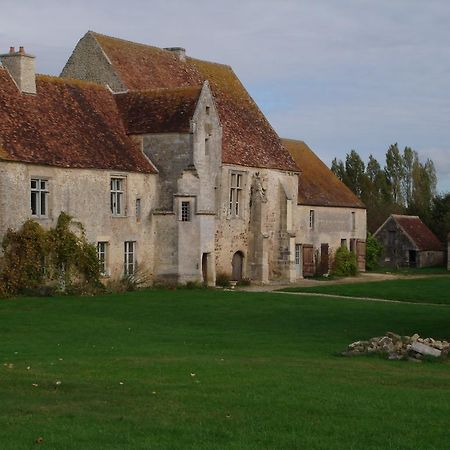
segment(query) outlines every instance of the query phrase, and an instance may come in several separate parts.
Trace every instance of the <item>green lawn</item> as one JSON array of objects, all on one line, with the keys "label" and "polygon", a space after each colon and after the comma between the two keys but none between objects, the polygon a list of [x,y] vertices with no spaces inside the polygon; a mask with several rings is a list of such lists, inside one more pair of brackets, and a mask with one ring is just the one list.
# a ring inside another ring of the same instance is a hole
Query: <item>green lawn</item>
[{"label": "green lawn", "polygon": [[[121,295],[90,298],[17,299],[0,301],[0,449],[163,449],[281,449],[449,449],[450,385],[450,363],[391,362],[378,358],[346,358],[335,356],[352,341],[379,335],[389,330],[402,334],[418,334],[450,339],[450,307],[367,302],[290,296],[283,294],[185,290],[181,291],[145,291]],[[44,440],[42,444],[33,443],[40,435]]]},{"label": "green lawn", "polygon": [[292,292],[303,292],[329,294],[340,295],[355,297],[365,297],[422,303],[450,304],[450,276],[444,276],[416,279],[402,279],[359,283],[337,284],[328,284],[321,286],[290,288],[283,289],[283,291]]}]

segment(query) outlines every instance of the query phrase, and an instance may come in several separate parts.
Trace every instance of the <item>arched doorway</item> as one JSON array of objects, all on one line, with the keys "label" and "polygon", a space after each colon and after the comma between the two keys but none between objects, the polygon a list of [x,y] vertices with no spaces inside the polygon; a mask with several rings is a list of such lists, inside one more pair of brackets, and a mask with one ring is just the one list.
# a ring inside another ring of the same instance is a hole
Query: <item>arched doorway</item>
[{"label": "arched doorway", "polygon": [[242,280],[244,255],[241,251],[237,251],[233,256],[232,261],[232,280],[237,281],[238,281]]}]

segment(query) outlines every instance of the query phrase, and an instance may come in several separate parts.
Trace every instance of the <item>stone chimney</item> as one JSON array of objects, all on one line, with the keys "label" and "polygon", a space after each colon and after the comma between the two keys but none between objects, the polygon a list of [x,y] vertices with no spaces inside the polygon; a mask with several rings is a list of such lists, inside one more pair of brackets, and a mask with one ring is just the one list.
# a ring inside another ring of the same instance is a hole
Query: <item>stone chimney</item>
[{"label": "stone chimney", "polygon": [[185,62],[186,60],[186,51],[184,48],[180,47],[170,47],[168,48],[164,48],[164,50],[172,52],[177,56],[180,61]]},{"label": "stone chimney", "polygon": [[24,47],[20,47],[18,52],[16,52],[14,47],[10,47],[9,53],[0,55],[0,61],[2,64],[8,71],[22,93],[31,94],[36,94],[35,67],[35,56],[25,53]]}]

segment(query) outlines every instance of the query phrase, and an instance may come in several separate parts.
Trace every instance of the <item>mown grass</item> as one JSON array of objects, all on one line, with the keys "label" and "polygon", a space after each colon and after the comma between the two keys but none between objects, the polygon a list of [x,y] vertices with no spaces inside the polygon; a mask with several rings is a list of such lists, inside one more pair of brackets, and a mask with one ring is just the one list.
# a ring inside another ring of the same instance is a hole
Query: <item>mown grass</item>
[{"label": "mown grass", "polygon": [[306,287],[296,287],[283,289],[283,291],[292,292],[303,292],[339,295],[354,297],[369,297],[373,298],[423,303],[450,304],[450,276],[444,276],[415,279],[401,279],[370,282],[327,285]]},{"label": "mown grass", "polygon": [[[200,291],[148,291],[92,298],[26,298],[0,301],[0,448],[17,450],[34,448],[63,449],[419,449],[448,448],[448,418],[450,414],[450,364],[391,362],[376,358],[343,358],[335,355],[354,340],[379,335],[390,329],[398,333],[450,338],[450,308],[445,306],[390,304],[290,296],[273,293]],[[34,444],[36,437],[44,438],[41,444]]]}]

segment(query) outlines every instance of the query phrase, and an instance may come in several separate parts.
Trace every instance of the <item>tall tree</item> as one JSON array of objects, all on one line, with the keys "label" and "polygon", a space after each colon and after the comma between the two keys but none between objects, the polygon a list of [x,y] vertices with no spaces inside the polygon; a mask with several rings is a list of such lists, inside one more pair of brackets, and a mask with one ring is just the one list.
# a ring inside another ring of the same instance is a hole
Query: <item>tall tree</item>
[{"label": "tall tree", "polygon": [[404,170],[403,159],[401,154],[398,148],[398,144],[396,143],[389,147],[386,153],[386,160],[385,171],[388,182],[391,189],[393,202],[402,207],[404,203],[401,186],[403,175],[404,177]]},{"label": "tall tree", "polygon": [[345,168],[345,172],[347,179],[347,185],[355,194],[361,198],[364,196],[366,185],[365,165],[363,161],[359,155],[355,150],[351,150],[351,152],[346,155]]}]

